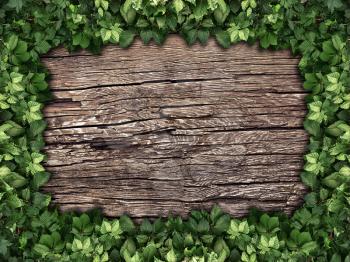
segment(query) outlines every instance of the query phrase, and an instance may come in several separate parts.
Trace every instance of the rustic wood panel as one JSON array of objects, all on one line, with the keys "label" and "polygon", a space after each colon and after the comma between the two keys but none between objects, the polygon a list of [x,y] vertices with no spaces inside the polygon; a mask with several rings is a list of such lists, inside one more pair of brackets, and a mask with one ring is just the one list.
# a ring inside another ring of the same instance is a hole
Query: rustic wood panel
[{"label": "rustic wood panel", "polygon": [[101,56],[94,56],[85,51],[70,54],[63,48],[56,49],[42,59],[52,74],[51,85],[55,98],[44,110],[48,125],[45,135],[48,158],[45,166],[53,175],[44,190],[52,193],[54,201],[63,210],[79,209],[84,210],[100,206],[107,216],[118,216],[126,212],[136,218],[163,216],[171,214],[185,215],[193,208],[210,208],[215,202],[234,216],[244,216],[249,207],[257,207],[267,211],[280,210],[291,213],[301,202],[306,190],[300,181],[299,174],[303,164],[303,156],[308,139],[302,125],[306,110],[304,100],[306,94],[302,88],[297,69],[298,60],[287,51],[261,51],[255,46],[240,44],[224,51],[212,40],[205,47],[198,45],[189,48],[179,37],[171,36],[162,48],[154,45],[144,46],[138,41],[129,49],[123,50],[115,46],[106,47]]}]

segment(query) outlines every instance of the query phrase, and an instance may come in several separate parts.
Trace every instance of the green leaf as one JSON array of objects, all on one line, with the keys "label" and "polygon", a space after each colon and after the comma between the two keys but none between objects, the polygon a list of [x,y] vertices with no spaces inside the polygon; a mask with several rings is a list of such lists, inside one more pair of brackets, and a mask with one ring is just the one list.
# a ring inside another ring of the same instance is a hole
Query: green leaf
[{"label": "green leaf", "polygon": [[132,238],[127,238],[123,245],[122,244],[121,250],[120,250],[124,257],[125,259],[125,256],[132,256],[134,255],[136,251],[136,247],[135,243]]},{"label": "green leaf", "polygon": [[209,30],[198,30],[197,35],[199,40],[201,44],[203,44],[207,43],[208,39],[210,35]]},{"label": "green leaf", "polygon": [[103,41],[104,42],[105,42],[109,41],[112,35],[112,34],[111,30],[108,30],[104,28],[102,28],[101,31],[101,37]]},{"label": "green leaf", "polygon": [[17,14],[23,7],[24,3],[24,1],[23,0],[9,0],[7,4],[8,7],[16,9]]},{"label": "green leaf", "polygon": [[39,54],[43,54],[47,53],[50,49],[51,47],[49,43],[47,41],[43,40],[44,41],[41,41],[37,43],[36,44],[35,49]]},{"label": "green leaf", "polygon": [[217,23],[221,25],[224,23],[227,18],[229,14],[230,10],[227,6],[225,2],[226,1],[220,0],[218,2],[219,4],[217,8],[215,9],[214,13],[214,17]]},{"label": "green leaf", "polygon": [[51,198],[49,195],[40,193],[41,192],[36,192],[34,193],[33,204],[34,206],[40,209],[48,206],[50,202]]},{"label": "green leaf", "polygon": [[218,205],[214,205],[210,213],[210,218],[211,222],[215,223],[217,220],[223,213],[221,209]]},{"label": "green leaf", "polygon": [[101,227],[101,233],[103,234],[110,233],[112,231],[112,227],[110,223],[107,221],[103,221]]},{"label": "green leaf", "polygon": [[204,219],[203,219],[198,223],[198,227],[197,231],[202,234],[205,233],[209,232],[209,228],[210,229],[208,221]]},{"label": "green leaf", "polygon": [[238,231],[245,234],[248,234],[250,230],[249,229],[249,225],[247,221],[243,221],[239,224],[238,229]]},{"label": "green leaf", "polygon": [[10,247],[12,245],[8,240],[4,239],[0,239],[0,255],[3,255],[5,257],[7,255],[8,251],[8,247]]},{"label": "green leaf", "polygon": [[130,0],[126,0],[122,6],[120,10],[122,16],[127,23],[128,24],[133,24],[136,18],[136,10],[133,8],[132,3],[134,1]]},{"label": "green leaf", "polygon": [[16,48],[18,41],[18,36],[16,35],[11,35],[11,36],[8,41],[7,44],[7,48],[11,51],[12,51]]},{"label": "green leaf", "polygon": [[171,249],[166,255],[166,261],[169,262],[177,262],[177,258],[175,253],[173,249]]},{"label": "green leaf", "polygon": [[11,170],[6,166],[1,166],[0,169],[0,179],[2,179],[6,177],[11,174]]},{"label": "green leaf", "polygon": [[11,72],[10,75],[12,82],[13,83],[20,83],[22,81],[23,77],[23,75],[19,73],[15,72]]},{"label": "green leaf", "polygon": [[337,84],[338,82],[338,78],[339,80],[340,74],[337,72],[333,72],[335,73],[331,73],[327,75],[327,78],[329,82],[333,84]]},{"label": "green leaf", "polygon": [[82,36],[82,34],[80,33],[73,35],[72,40],[72,44],[75,45],[80,45],[81,40]]},{"label": "green leaf", "polygon": [[341,256],[337,253],[333,254],[330,260],[330,262],[342,262],[342,260]]},{"label": "green leaf", "polygon": [[215,224],[213,228],[214,231],[219,234],[224,232],[228,230],[230,225],[230,217],[227,215],[223,215],[217,219]]},{"label": "green leaf", "polygon": [[246,29],[239,30],[238,35],[241,40],[247,41],[249,36],[249,30],[248,28],[244,28]]},{"label": "green leaf", "polygon": [[34,251],[39,254],[43,257],[45,257],[50,251],[50,250],[46,245],[40,244],[35,244],[33,248]]},{"label": "green leaf", "polygon": [[120,37],[119,41],[119,45],[123,48],[125,48],[131,45],[134,39],[135,35],[132,31],[128,31],[128,30],[126,31],[122,31]]},{"label": "green leaf", "polygon": [[22,187],[27,184],[27,179],[24,177],[16,173],[12,173],[11,178],[12,179],[8,182],[10,186],[12,186],[14,188],[18,188]]},{"label": "green leaf", "polygon": [[124,215],[120,217],[119,222],[122,230],[126,232],[132,232],[135,228],[135,226],[132,220],[127,216]]},{"label": "green leaf", "polygon": [[343,7],[343,4],[341,0],[324,0],[326,3],[329,10],[333,13],[335,9],[339,9]]},{"label": "green leaf", "polygon": [[140,32],[140,36],[143,42],[143,43],[148,44],[152,38],[153,36],[153,32],[150,30],[143,30]]},{"label": "green leaf", "polygon": [[197,30],[195,29],[191,29],[193,30],[190,30],[184,33],[185,39],[187,43],[187,44],[191,45],[196,41],[197,37]]},{"label": "green leaf", "polygon": [[148,219],[144,219],[140,227],[140,229],[142,233],[146,233],[148,234],[153,232],[153,227],[149,220]]},{"label": "green leaf", "polygon": [[231,44],[230,37],[229,33],[226,31],[222,31],[220,32],[215,35],[218,42],[221,46],[225,48],[229,48]]},{"label": "green leaf", "polygon": [[338,173],[334,173],[324,178],[322,181],[323,184],[331,188],[337,188],[341,183],[340,178]]},{"label": "green leaf", "polygon": [[90,39],[89,38],[86,34],[82,34],[81,41],[80,40],[80,45],[82,48],[86,48],[88,47],[90,43]]},{"label": "green leaf", "polygon": [[301,175],[302,182],[306,185],[312,188],[315,188],[316,184],[317,186],[318,181],[316,175],[313,173],[303,172]]},{"label": "green leaf", "polygon": [[344,206],[344,204],[340,201],[342,200],[336,199],[330,199],[327,204],[328,208],[329,211],[333,213],[339,212]]},{"label": "green leaf", "polygon": [[218,0],[207,0],[208,2],[208,8],[213,11],[217,8],[218,4]]},{"label": "green leaf", "polygon": [[267,34],[264,34],[260,41],[261,46],[266,49],[267,48],[272,45],[274,46],[277,45],[277,36],[275,34],[269,33],[265,33]]},{"label": "green leaf", "polygon": [[79,251],[83,249],[83,245],[82,241],[78,239],[74,239],[72,245],[72,251],[75,252]]},{"label": "green leaf", "polygon": [[147,262],[152,262],[154,261],[154,257],[156,254],[157,250],[156,246],[152,243],[151,243],[147,245],[144,249],[142,253],[144,261]]},{"label": "green leaf", "polygon": [[182,10],[184,7],[184,2],[181,0],[174,0],[173,3],[173,5],[177,14],[179,14]]},{"label": "green leaf", "polygon": [[22,200],[16,195],[15,194],[11,194],[8,198],[8,202],[11,207],[14,208],[18,208],[24,206],[24,204]]},{"label": "green leaf", "polygon": [[348,166],[344,166],[339,170],[339,174],[346,177],[350,177],[350,167]]},{"label": "green leaf", "polygon": [[335,48],[336,49],[339,51],[340,51],[345,47],[346,43],[344,43],[340,37],[338,36],[340,35],[336,35],[332,36],[332,39],[333,45]]},{"label": "green leaf", "polygon": [[196,20],[197,21],[198,21],[202,20],[204,16],[208,13],[208,5],[206,0],[199,0],[199,2],[197,2],[195,8],[193,10],[193,15]]},{"label": "green leaf", "polygon": [[34,151],[31,155],[33,163],[37,164],[43,161],[45,156],[42,154],[35,152]]},{"label": "green leaf", "polygon": [[40,135],[45,129],[47,125],[45,121],[46,120],[37,120],[30,123],[30,125],[29,134],[33,137]]},{"label": "green leaf", "polygon": [[214,245],[214,252],[220,256],[223,256],[223,260],[221,261],[225,261],[230,251],[228,246],[227,245],[225,241],[222,237],[221,237],[217,239]]},{"label": "green leaf", "polygon": [[319,122],[307,119],[307,120],[304,121],[304,128],[312,135],[317,137],[321,135],[321,128]]},{"label": "green leaf", "polygon": [[30,57],[30,55],[27,51],[27,43],[19,39],[16,47],[13,52],[14,52],[14,55],[10,57],[13,64],[18,65],[20,64],[28,61]]}]

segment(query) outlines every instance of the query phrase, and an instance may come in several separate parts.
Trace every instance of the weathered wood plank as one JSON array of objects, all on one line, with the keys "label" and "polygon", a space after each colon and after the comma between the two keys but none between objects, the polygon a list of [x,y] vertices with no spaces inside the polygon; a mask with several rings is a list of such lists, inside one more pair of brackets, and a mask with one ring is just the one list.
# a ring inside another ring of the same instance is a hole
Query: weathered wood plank
[{"label": "weathered wood plank", "polygon": [[224,51],[211,40],[206,47],[198,46],[188,47],[177,37],[170,37],[163,47],[153,45],[143,46],[139,41],[126,51],[112,45],[104,49],[101,56],[93,56],[85,51],[69,55],[62,47],[42,58],[52,75],[51,86],[56,99],[44,109],[48,125],[45,135],[48,158],[46,168],[54,174],[44,190],[53,193],[54,202],[63,210],[76,209],[85,210],[95,207],[101,207],[107,216],[117,216],[126,212],[136,218],[163,216],[170,214],[186,215],[193,208],[209,208],[216,202],[235,217],[245,215],[249,207],[255,206],[264,210],[280,210],[290,213],[299,205],[306,190],[300,181],[299,175],[303,162],[302,158],[308,138],[302,125],[306,110],[304,100],[306,94],[302,89],[297,70],[298,59],[292,57],[288,51],[262,51],[257,48],[241,44]]}]

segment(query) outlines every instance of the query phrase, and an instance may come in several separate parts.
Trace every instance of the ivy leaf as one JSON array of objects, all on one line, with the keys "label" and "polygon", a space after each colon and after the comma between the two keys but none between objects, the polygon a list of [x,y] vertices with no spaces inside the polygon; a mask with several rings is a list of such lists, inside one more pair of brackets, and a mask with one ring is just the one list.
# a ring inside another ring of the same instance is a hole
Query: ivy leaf
[{"label": "ivy leaf", "polygon": [[149,220],[148,219],[144,219],[140,227],[141,232],[143,233],[150,234],[152,231],[153,233],[153,227]]},{"label": "ivy leaf", "polygon": [[40,244],[35,244],[33,248],[34,251],[39,254],[43,257],[45,257],[50,251],[50,250],[46,245]]},{"label": "ivy leaf", "polygon": [[231,44],[230,37],[229,33],[226,31],[222,31],[220,32],[215,35],[216,37],[216,39],[221,46],[225,48],[229,48]]},{"label": "ivy leaf", "polygon": [[173,249],[171,249],[166,255],[166,261],[169,262],[177,262],[177,258],[175,253]]},{"label": "ivy leaf", "polygon": [[40,193],[41,192],[35,192],[34,195],[33,202],[34,206],[40,209],[48,206],[51,200],[51,197],[49,195]]},{"label": "ivy leaf", "polygon": [[348,166],[344,166],[339,170],[339,174],[343,176],[350,177],[350,167]]},{"label": "ivy leaf", "polygon": [[50,174],[46,172],[39,172],[34,175],[33,184],[34,188],[37,189],[43,185],[49,180]]},{"label": "ivy leaf", "polygon": [[124,19],[128,24],[132,24],[135,20],[136,16],[136,10],[133,8],[132,3],[134,1],[130,0],[126,0],[124,4],[123,4],[121,9],[120,10],[121,14]]},{"label": "ivy leaf", "polygon": [[222,216],[218,218],[213,228],[214,231],[219,234],[224,232],[228,230],[230,226],[230,217],[227,215],[222,215]]},{"label": "ivy leaf", "polygon": [[143,30],[140,32],[140,36],[144,44],[148,44],[152,38],[153,36],[153,32],[150,30]]},{"label": "ivy leaf", "polygon": [[43,120],[37,120],[30,123],[30,126],[28,134],[34,137],[42,133],[46,127],[47,125],[45,121]]},{"label": "ivy leaf", "polygon": [[7,48],[11,51],[12,51],[16,48],[18,41],[18,36],[14,35],[11,35],[11,36],[8,41],[6,45],[7,45]]},{"label": "ivy leaf", "polygon": [[79,45],[83,48],[87,48],[88,47],[90,43],[90,39],[89,38],[86,34],[82,33],[77,33],[79,34],[73,35],[73,39],[71,40],[73,40],[72,44],[75,45]]},{"label": "ivy leaf", "polygon": [[196,21],[200,21],[206,15],[208,11],[208,6],[207,1],[201,0],[196,5],[196,6],[193,11],[193,15],[196,20]]},{"label": "ivy leaf", "polygon": [[6,166],[1,166],[0,169],[0,179],[4,178],[9,175],[11,174],[11,170]]},{"label": "ivy leaf", "polygon": [[197,35],[199,40],[201,44],[205,44],[207,42],[210,35],[209,30],[198,30]]},{"label": "ivy leaf", "polygon": [[184,4],[182,0],[174,0],[173,2],[174,8],[177,14],[179,14],[184,7]]},{"label": "ivy leaf", "polygon": [[27,51],[28,46],[27,43],[21,40],[18,40],[17,44],[14,50],[13,51],[14,53],[12,57],[11,58],[12,62],[16,65],[19,65],[20,63],[28,61],[30,57],[30,55]]},{"label": "ivy leaf", "polygon": [[338,173],[334,173],[324,178],[322,181],[323,184],[331,188],[336,188],[340,185],[341,181],[339,178],[340,178]]},{"label": "ivy leaf", "polygon": [[11,8],[16,9],[17,14],[20,10],[21,11],[22,8],[24,4],[24,0],[9,0],[9,3],[8,1],[7,6]]},{"label": "ivy leaf", "polygon": [[132,232],[135,228],[135,226],[132,220],[127,216],[123,215],[124,216],[121,216],[119,220],[120,226],[122,230],[123,231],[128,232]]},{"label": "ivy leaf", "polygon": [[339,8],[343,7],[343,5],[342,0],[324,0],[329,10],[333,13],[335,9],[339,9]]},{"label": "ivy leaf", "polygon": [[132,31],[126,30],[127,31],[122,31],[120,35],[119,44],[122,48],[126,48],[126,47],[130,46],[134,39],[135,35]]},{"label": "ivy leaf", "polygon": [[230,11],[229,7],[226,5],[225,1],[221,0],[218,1],[218,6],[215,10],[214,13],[214,17],[218,24],[222,25],[228,16]]},{"label": "ivy leaf", "polygon": [[106,42],[110,40],[108,39],[110,39],[112,35],[112,31],[110,30],[108,30],[104,28],[102,28],[100,32],[101,32],[101,37],[103,42]]},{"label": "ivy leaf", "polygon": [[217,8],[218,4],[218,0],[208,0],[208,5],[209,9],[213,11]]},{"label": "ivy leaf", "polygon": [[10,247],[12,245],[8,240],[4,239],[0,239],[0,255],[1,255],[5,256],[6,255],[8,251],[8,247]]},{"label": "ivy leaf", "polygon": [[210,213],[210,219],[212,223],[215,223],[217,220],[223,213],[221,209],[218,205],[214,205]]},{"label": "ivy leaf", "polygon": [[204,219],[202,219],[198,224],[197,231],[202,234],[205,233],[209,232],[209,228],[210,229],[208,221]]},{"label": "ivy leaf", "polygon": [[331,212],[335,213],[340,211],[344,206],[344,205],[341,200],[337,199],[330,199],[327,204],[328,210]]},{"label": "ivy leaf", "polygon": [[341,256],[337,253],[336,253],[332,255],[330,262],[342,262],[342,260]]},{"label": "ivy leaf", "polygon": [[220,256],[220,260],[218,261],[225,261],[230,251],[229,248],[226,243],[224,239],[220,237],[220,238],[217,239],[214,245],[214,248],[213,248],[216,254],[218,254]]},{"label": "ivy leaf", "polygon": [[12,173],[11,178],[9,182],[9,185],[13,187],[14,188],[19,188],[27,184],[27,179],[22,176],[17,174],[18,173]]},{"label": "ivy leaf", "polygon": [[312,188],[313,189],[317,184],[317,178],[315,174],[313,173],[305,172],[304,171],[301,175],[302,182],[306,185]]},{"label": "ivy leaf", "polygon": [[16,195],[15,194],[11,194],[8,198],[8,204],[13,208],[18,208],[24,206],[24,204],[22,200]]},{"label": "ivy leaf", "polygon": [[144,249],[142,254],[145,261],[148,262],[154,261],[154,257],[157,251],[157,250],[156,246],[152,243],[150,244],[148,244]]},{"label": "ivy leaf", "polygon": [[318,136],[321,134],[321,130],[320,125],[318,122],[311,120],[308,119],[304,121],[304,128],[312,135],[317,137]]},{"label": "ivy leaf", "polygon": [[338,36],[340,35],[334,35],[332,38],[333,45],[335,48],[336,49],[339,51],[340,51],[345,47],[346,43],[344,43],[340,37]]},{"label": "ivy leaf", "polygon": [[277,36],[274,34],[269,32],[265,34],[264,34],[260,41],[261,46],[266,49],[267,48],[272,45],[274,46],[277,45]]}]

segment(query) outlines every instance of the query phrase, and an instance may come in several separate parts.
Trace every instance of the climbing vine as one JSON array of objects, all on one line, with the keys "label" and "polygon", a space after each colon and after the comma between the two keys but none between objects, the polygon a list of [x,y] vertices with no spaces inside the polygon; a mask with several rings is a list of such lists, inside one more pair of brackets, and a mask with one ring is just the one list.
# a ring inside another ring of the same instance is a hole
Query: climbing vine
[{"label": "climbing vine", "polygon": [[[0,234],[0,261],[124,261],[128,262],[149,261],[208,261],[212,262],[229,261],[350,261],[350,109],[350,6],[347,0],[231,0],[128,0],[124,1],[112,0],[3,0],[0,4]],[[104,44],[118,44],[122,47],[127,47],[139,36],[146,45],[151,41],[161,45],[169,33],[178,33],[190,44],[200,41],[204,45],[209,37],[216,37],[217,43],[226,48],[240,41],[251,43],[259,41],[261,48],[280,49],[291,49],[294,54],[300,56],[299,70],[304,80],[304,88],[309,91],[306,99],[308,112],[304,125],[310,136],[310,140],[301,179],[310,189],[302,206],[290,217],[282,213],[268,214],[253,209],[245,219],[234,219],[215,206],[211,212],[193,211],[187,219],[176,218],[158,219],[152,222],[144,220],[139,226],[126,216],[115,219],[106,219],[96,210],[86,213],[60,213],[50,205],[50,195],[40,192],[40,187],[48,181],[49,175],[41,164],[46,160],[42,150],[44,145],[43,132],[46,126],[42,111],[43,106],[50,98],[50,92],[47,82],[49,74],[40,61],[40,56],[60,45],[65,45],[70,51],[81,48],[97,53]]]}]

